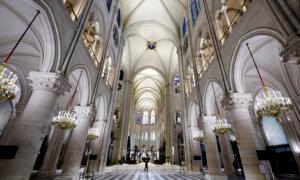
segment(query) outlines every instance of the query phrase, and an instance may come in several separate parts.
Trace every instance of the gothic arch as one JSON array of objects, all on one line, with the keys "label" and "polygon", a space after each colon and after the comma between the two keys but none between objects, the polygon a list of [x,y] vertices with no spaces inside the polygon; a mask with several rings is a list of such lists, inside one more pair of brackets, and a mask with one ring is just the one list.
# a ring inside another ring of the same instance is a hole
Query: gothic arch
[{"label": "gothic arch", "polygon": [[200,115],[199,105],[197,104],[193,101],[192,101],[189,106],[189,110],[188,113],[189,111],[188,118],[188,125],[193,128],[193,130],[198,128],[198,119]]},{"label": "gothic arch", "polygon": [[106,98],[104,94],[100,95],[97,99],[95,104],[96,104],[97,115],[96,116],[97,119],[95,120],[100,121],[106,121],[107,111],[107,103]]},{"label": "gothic arch", "polygon": [[[1,12],[5,14],[0,16],[3,17],[2,22],[6,24],[5,26],[1,26],[1,32],[6,32],[1,34],[2,42],[0,46],[3,51],[3,55],[0,56],[6,56],[11,49],[24,31],[29,23],[36,13],[36,10],[40,10],[41,12],[28,32],[22,42],[23,46],[16,49],[16,51],[13,55],[13,57],[23,57],[22,61],[14,61],[21,67],[30,64],[32,64],[33,69],[24,69],[24,72],[28,73],[30,70],[47,72],[52,70],[55,66],[55,59],[60,59],[60,44],[57,35],[57,28],[55,24],[52,19],[52,14],[45,8],[49,7],[42,1],[38,3],[42,4],[40,5],[32,1],[28,1],[16,2],[11,1],[9,2],[0,2],[0,6]],[[9,29],[16,29],[16,31],[9,31]]]},{"label": "gothic arch", "polygon": [[85,67],[80,66],[76,66],[75,68],[74,66],[69,75],[69,80],[72,86],[76,86],[74,85],[76,84],[80,74],[82,72],[81,78],[79,82],[78,89],[78,97],[79,97],[78,101],[79,101],[81,106],[83,106],[88,105],[90,100],[91,94],[91,88],[90,75],[87,68]]},{"label": "gothic arch", "polygon": [[241,51],[242,47],[246,48],[245,47],[246,42],[256,37],[263,36],[272,38],[273,40],[277,42],[282,46],[286,41],[284,37],[278,32],[274,30],[270,29],[258,29],[245,34],[245,35],[240,38],[234,50],[231,62],[230,73],[230,75],[231,87],[239,92],[245,92],[245,89],[243,84],[240,78],[241,78],[242,75],[241,68],[243,68],[243,64],[245,63],[245,59],[241,59]]},{"label": "gothic arch", "polygon": [[263,81],[267,84],[266,85],[273,89],[282,91],[287,96],[287,90],[284,84],[284,78],[282,73],[275,74],[271,72],[282,72],[281,70],[279,52],[280,54],[281,43],[272,37],[267,35],[256,35],[244,40],[241,44],[240,48],[236,56],[235,65],[232,67],[234,68],[231,75],[233,78],[234,86],[238,92],[249,92],[253,95],[255,95],[261,90],[262,86],[260,83],[258,76],[251,58],[247,48],[245,44],[249,42],[250,49],[254,56],[254,58],[263,77]]},{"label": "gothic arch", "polygon": [[218,102],[218,106],[220,110],[221,115],[223,115],[224,111],[225,110],[222,110],[220,102],[223,98],[224,91],[223,88],[218,80],[214,79],[213,80],[209,80],[206,85],[204,93],[204,109],[207,116],[214,116],[216,112],[214,92],[215,92],[216,98]]}]

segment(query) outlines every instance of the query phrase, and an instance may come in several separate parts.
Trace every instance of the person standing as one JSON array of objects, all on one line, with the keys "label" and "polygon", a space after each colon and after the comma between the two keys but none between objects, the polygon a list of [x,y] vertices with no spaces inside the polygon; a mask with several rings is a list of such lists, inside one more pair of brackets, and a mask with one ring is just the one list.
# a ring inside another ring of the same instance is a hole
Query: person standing
[{"label": "person standing", "polygon": [[150,159],[148,156],[148,153],[146,153],[146,157],[144,158],[145,166],[144,173],[145,171],[148,172],[148,163]]}]

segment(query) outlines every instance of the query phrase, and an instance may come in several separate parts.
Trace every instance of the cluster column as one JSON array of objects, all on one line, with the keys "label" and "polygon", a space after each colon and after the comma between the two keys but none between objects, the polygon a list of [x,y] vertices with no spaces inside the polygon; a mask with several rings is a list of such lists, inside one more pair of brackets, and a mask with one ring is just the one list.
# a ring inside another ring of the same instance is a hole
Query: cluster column
[{"label": "cluster column", "polygon": [[31,87],[32,85],[33,90],[32,94],[21,116],[15,120],[7,134],[5,144],[18,147],[17,153],[14,159],[4,160],[0,160],[0,168],[1,170],[0,175],[1,179],[29,179],[32,170],[40,149],[44,137],[46,133],[51,120],[51,114],[55,107],[58,97],[71,88],[70,86],[65,78],[61,75],[57,73],[39,72],[29,72],[29,78],[32,82]]},{"label": "cluster column", "polygon": [[260,166],[260,162],[258,159],[256,152],[256,142],[258,142],[258,138],[256,134],[250,114],[248,107],[251,103],[252,99],[252,95],[245,93],[233,93],[227,94],[224,98],[223,103],[226,108],[229,112],[236,134],[238,142],[238,146],[239,150],[246,179],[264,180],[264,175],[260,171],[259,164]]},{"label": "cluster column", "polygon": [[[87,168],[88,168],[87,172],[90,173],[98,172],[99,171],[100,161],[100,154],[102,147],[102,143],[101,145],[102,138],[97,138],[92,142],[91,149],[91,154],[97,156],[97,159],[95,160],[90,160],[88,165]],[[98,131],[100,135],[100,137],[103,136],[104,130],[104,128],[107,128],[106,123],[108,123],[103,121],[103,120],[98,120],[94,125],[94,129],[95,127]]]},{"label": "cluster column", "polygon": [[167,156],[166,162],[169,163],[173,163],[173,159],[172,148],[174,144],[173,142],[174,136],[173,134],[175,129],[174,128],[174,122],[172,114],[173,107],[172,106],[172,99],[171,94],[172,96],[171,89],[171,85],[169,84],[167,85],[166,86],[166,103],[165,101],[166,107],[166,129],[165,127],[166,133],[166,158]]},{"label": "cluster column", "polygon": [[233,152],[229,141],[229,137],[227,132],[226,134],[218,134],[220,144],[221,148],[222,159],[224,167],[224,171],[227,175],[231,175],[235,173],[233,165],[233,159],[234,161]]},{"label": "cluster column", "polygon": [[122,123],[121,132],[119,137],[120,139],[120,143],[118,155],[118,159],[121,160],[123,155],[124,156],[126,157],[127,148],[128,132],[130,117],[130,111],[132,95],[132,84],[130,80],[125,80],[125,96],[124,107],[122,117]]},{"label": "cluster column", "polygon": [[70,179],[74,180],[79,179],[79,171],[81,162],[83,155],[86,142],[88,129],[90,124],[90,119],[92,115],[94,112],[94,107],[90,106],[76,106],[74,109],[77,115],[77,119],[78,121],[77,126],[73,129],[68,145],[65,157],[63,163],[62,168],[62,172],[61,176],[56,179]]},{"label": "cluster column", "polygon": [[55,175],[57,163],[59,158],[60,152],[63,145],[63,141],[65,137],[65,134],[66,130],[59,129],[55,128],[52,135],[44,158],[43,163],[39,171],[39,176],[44,177]]},{"label": "cluster column", "polygon": [[201,156],[201,142],[198,141],[193,139],[193,134],[197,133],[199,132],[199,128],[194,126],[190,126],[189,129],[190,138],[191,144],[191,153],[192,161],[191,159],[192,168],[191,170],[195,172],[200,172],[202,169],[202,164],[200,160],[196,160],[195,161],[194,156]]},{"label": "cluster column", "polygon": [[220,162],[219,153],[217,147],[217,142],[215,134],[213,131],[213,124],[214,126],[216,120],[216,116],[204,116],[202,117],[203,121],[203,125],[204,141],[206,153],[207,162],[208,168],[208,172],[209,178],[214,179],[227,179],[227,177],[222,174],[221,166]]}]

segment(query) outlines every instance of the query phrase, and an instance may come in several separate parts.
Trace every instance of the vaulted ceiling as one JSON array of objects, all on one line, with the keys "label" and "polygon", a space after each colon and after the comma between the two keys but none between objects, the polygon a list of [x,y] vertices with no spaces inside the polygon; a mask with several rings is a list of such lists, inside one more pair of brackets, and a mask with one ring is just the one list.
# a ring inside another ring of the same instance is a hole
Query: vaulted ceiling
[{"label": "vaulted ceiling", "polygon": [[184,13],[185,13],[186,0],[121,0],[121,9],[126,43],[124,47],[122,65],[125,70],[129,72],[134,81],[134,90],[136,106],[141,109],[158,108],[165,85],[169,82],[174,73],[177,69],[178,60],[177,53],[177,47],[179,43],[180,35],[180,27]]}]

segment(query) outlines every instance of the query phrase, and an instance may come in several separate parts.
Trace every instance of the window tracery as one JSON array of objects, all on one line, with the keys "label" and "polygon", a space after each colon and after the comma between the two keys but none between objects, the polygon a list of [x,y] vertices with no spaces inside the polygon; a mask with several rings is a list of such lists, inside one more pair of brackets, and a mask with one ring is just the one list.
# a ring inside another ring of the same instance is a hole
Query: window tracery
[{"label": "window tracery", "polygon": [[191,0],[191,11],[192,21],[193,25],[195,25],[198,17],[200,13],[200,0]]},{"label": "window tracery", "polygon": [[143,114],[143,123],[141,124],[145,124],[143,125],[149,124],[149,115],[148,111],[144,111]]},{"label": "window tracery", "polygon": [[155,124],[156,122],[156,115],[155,110],[151,110],[150,124]]},{"label": "window tracery", "polygon": [[140,124],[141,122],[141,113],[140,109],[137,109],[136,114],[136,124]]},{"label": "window tracery", "polygon": [[175,121],[177,121],[174,123],[178,124],[181,124],[181,112],[180,111],[176,111],[176,117]]},{"label": "window tracery", "polygon": [[150,139],[153,141],[157,140],[156,139],[156,135],[154,131],[153,132],[152,130]]},{"label": "window tracery", "polygon": [[187,26],[186,19],[184,16],[183,20],[182,29],[183,38],[184,37],[187,31]]},{"label": "window tracery", "polygon": [[180,78],[178,74],[176,74],[174,78],[175,93],[178,94],[180,94]]}]

